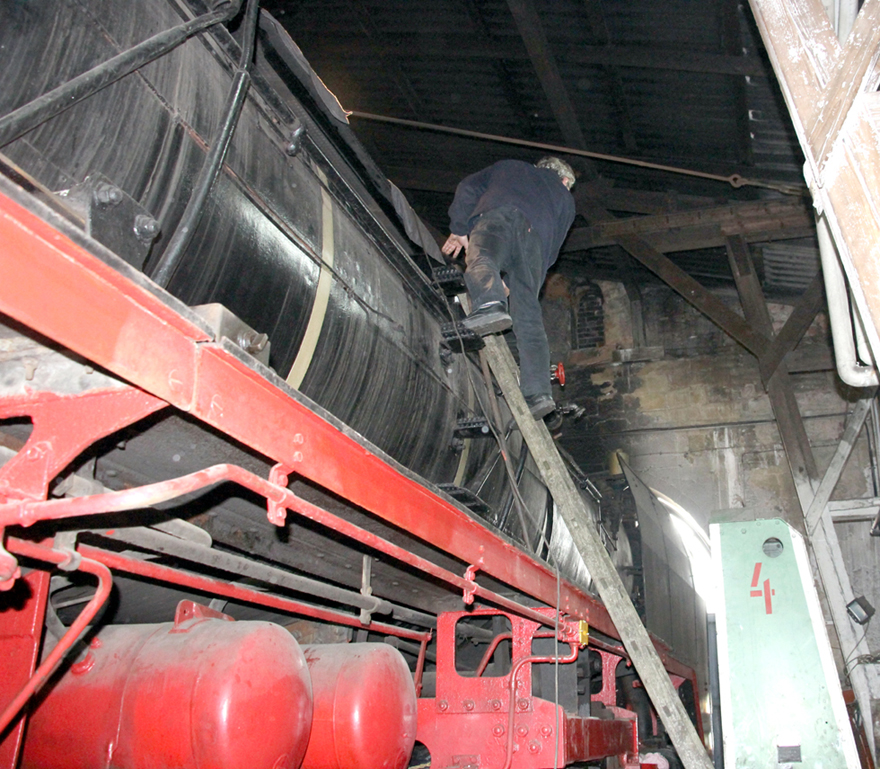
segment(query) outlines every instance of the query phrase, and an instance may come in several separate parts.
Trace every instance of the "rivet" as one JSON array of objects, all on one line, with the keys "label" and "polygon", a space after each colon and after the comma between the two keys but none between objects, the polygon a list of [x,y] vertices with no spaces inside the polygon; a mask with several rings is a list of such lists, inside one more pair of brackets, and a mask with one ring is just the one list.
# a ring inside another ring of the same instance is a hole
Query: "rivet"
[{"label": "rivet", "polygon": [[448,702],[444,700],[440,700],[437,704],[438,708],[441,712],[445,712],[448,708]]},{"label": "rivet", "polygon": [[467,711],[473,711],[475,706],[475,704],[473,700],[465,700],[463,703],[464,709]]}]

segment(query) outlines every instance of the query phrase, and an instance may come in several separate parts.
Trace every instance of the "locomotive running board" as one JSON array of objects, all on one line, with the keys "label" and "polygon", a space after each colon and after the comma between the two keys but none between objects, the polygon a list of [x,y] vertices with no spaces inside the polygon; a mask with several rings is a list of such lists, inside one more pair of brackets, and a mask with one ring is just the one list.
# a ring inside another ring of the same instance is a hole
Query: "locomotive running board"
[{"label": "locomotive running board", "polygon": [[691,722],[647,631],[642,623],[616,570],[585,510],[580,496],[544,423],[533,418],[519,389],[516,373],[516,364],[509,349],[500,336],[485,336],[485,354],[523,436],[580,554],[590,573],[614,625],[686,769],[712,769],[713,765],[696,730]]}]

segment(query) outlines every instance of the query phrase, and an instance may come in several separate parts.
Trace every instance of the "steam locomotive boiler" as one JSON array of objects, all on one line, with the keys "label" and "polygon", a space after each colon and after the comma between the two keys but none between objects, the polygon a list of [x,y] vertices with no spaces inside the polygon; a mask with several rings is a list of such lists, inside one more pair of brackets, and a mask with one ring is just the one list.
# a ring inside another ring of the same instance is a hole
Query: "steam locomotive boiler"
[{"label": "steam locomotive boiler", "polygon": [[[241,766],[399,769],[427,761],[436,767],[547,767],[612,758],[630,766],[668,745],[604,608],[591,594],[589,575],[479,354],[479,343],[459,327],[461,284],[399,191],[387,182],[349,130],[344,113],[282,28],[255,3],[149,0],[130,3],[34,0],[0,5],[0,271],[0,618],[5,674],[0,685],[0,766]],[[698,690],[693,664],[663,652],[664,663],[685,698]],[[620,568],[631,575],[630,543],[623,528],[604,532]],[[581,478],[585,508],[601,526],[597,492]]]}]

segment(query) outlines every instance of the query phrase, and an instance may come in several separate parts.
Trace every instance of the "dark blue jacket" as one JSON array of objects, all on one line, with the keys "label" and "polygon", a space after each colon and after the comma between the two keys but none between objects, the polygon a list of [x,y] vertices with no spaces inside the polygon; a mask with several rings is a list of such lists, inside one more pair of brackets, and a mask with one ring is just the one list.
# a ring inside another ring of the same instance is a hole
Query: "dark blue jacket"
[{"label": "dark blue jacket", "polygon": [[468,235],[477,218],[487,211],[505,206],[513,206],[522,212],[539,235],[543,246],[544,274],[557,259],[559,250],[575,217],[575,207],[573,197],[555,171],[517,160],[502,160],[485,169],[467,177],[458,184],[453,202],[449,209],[451,233],[459,235]]}]

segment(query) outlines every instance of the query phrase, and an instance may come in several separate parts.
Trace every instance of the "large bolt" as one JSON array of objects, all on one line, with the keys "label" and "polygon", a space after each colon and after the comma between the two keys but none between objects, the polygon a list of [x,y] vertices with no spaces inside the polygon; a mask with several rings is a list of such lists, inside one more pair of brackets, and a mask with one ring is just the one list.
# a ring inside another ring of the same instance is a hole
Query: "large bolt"
[{"label": "large bolt", "polygon": [[304,126],[300,125],[291,132],[289,141],[285,148],[286,155],[293,157],[300,151],[305,132]]},{"label": "large bolt", "polygon": [[159,233],[159,224],[157,220],[151,216],[144,214],[139,214],[135,217],[134,226],[134,232],[137,238],[143,242],[147,243],[151,242]]},{"label": "large bolt", "polygon": [[117,205],[123,201],[123,193],[119,188],[106,182],[100,182],[94,187],[93,197],[94,201],[97,205],[104,206]]},{"label": "large bolt", "polygon": [[266,346],[269,340],[268,335],[264,333],[259,333],[255,331],[244,331],[239,334],[237,341],[239,347],[250,354],[255,354],[261,352]]}]

